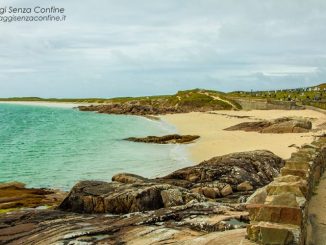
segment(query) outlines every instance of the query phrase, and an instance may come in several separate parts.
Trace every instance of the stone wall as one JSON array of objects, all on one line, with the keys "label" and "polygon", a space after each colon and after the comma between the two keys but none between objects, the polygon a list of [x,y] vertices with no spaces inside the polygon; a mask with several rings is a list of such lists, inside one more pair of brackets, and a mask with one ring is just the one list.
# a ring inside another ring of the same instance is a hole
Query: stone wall
[{"label": "stone wall", "polygon": [[275,178],[273,182],[262,188],[257,190],[247,201],[247,208],[249,212],[250,222],[247,228],[247,238],[260,244],[297,244],[304,245],[306,240],[308,215],[308,207],[309,201],[320,178],[325,169],[326,161],[326,137],[322,137],[308,145],[301,147],[297,152],[293,153],[290,159],[286,161],[285,166],[281,169],[281,173],[279,177]]},{"label": "stone wall", "polygon": [[240,98],[236,99],[233,99],[240,104],[243,110],[291,110],[304,109],[296,104],[296,102],[288,101],[282,101],[263,99],[249,99]]}]

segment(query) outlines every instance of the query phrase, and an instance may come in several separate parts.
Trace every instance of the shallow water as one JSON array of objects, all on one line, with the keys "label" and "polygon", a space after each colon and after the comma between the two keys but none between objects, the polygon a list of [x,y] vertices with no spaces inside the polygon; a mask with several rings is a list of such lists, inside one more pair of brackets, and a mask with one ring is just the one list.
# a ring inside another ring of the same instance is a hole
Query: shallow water
[{"label": "shallow water", "polygon": [[80,112],[74,109],[6,104],[0,104],[0,182],[19,181],[26,183],[30,187],[43,187],[58,188],[66,190],[72,187],[78,180],[92,179],[109,181],[114,174],[121,172],[135,173],[147,177],[153,177],[166,174],[181,167],[188,166],[192,162],[188,159],[186,146],[145,144],[124,141],[121,139],[132,136],[162,135],[175,132],[173,127],[160,121],[156,121],[134,116],[124,116],[100,114],[91,112]]}]

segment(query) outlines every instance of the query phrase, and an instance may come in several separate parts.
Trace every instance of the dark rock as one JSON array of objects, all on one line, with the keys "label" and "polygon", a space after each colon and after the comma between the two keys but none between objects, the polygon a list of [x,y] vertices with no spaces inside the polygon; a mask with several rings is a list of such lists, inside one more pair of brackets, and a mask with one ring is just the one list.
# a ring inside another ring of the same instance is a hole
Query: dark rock
[{"label": "dark rock", "polygon": [[280,169],[284,164],[284,160],[269,151],[260,150],[256,151],[234,153],[212,158],[197,165],[178,170],[162,178],[165,179],[177,179],[189,181],[192,185],[194,187],[206,186],[219,188],[221,190],[228,184],[232,187],[233,191],[237,191],[237,186],[246,181],[256,189],[257,188],[265,185],[272,181],[279,173]]},{"label": "dark rock", "polygon": [[120,173],[118,174],[117,174],[112,177],[112,181],[116,181],[122,183],[140,183],[145,182],[150,180],[148,179],[138,175],[127,173]]},{"label": "dark rock", "polygon": [[147,143],[166,144],[188,143],[189,143],[199,138],[201,136],[193,135],[184,135],[172,134],[174,135],[156,136],[148,136],[144,138],[131,137],[124,139],[128,141]]},{"label": "dark rock", "polygon": [[284,117],[285,118],[280,118],[268,121],[250,122],[246,122],[235,125],[225,129],[225,130],[230,131],[240,130],[249,132],[254,131],[252,132],[269,133],[300,133],[309,132],[312,128],[312,122],[306,119],[296,119]]},{"label": "dark rock", "polygon": [[[115,182],[110,183],[99,181],[82,181],[74,186],[65,200],[61,204],[59,208],[62,210],[67,210],[76,212],[93,213],[113,213],[117,214],[159,209],[165,207],[165,205],[170,206],[174,203],[183,204],[195,199],[200,202],[206,199],[202,196],[191,192],[185,189],[167,184],[151,183],[140,183],[126,184]],[[171,197],[172,190],[176,193],[182,193],[182,203],[179,201],[180,197]],[[162,191],[169,191],[167,192],[163,192],[164,200],[162,196]]]}]

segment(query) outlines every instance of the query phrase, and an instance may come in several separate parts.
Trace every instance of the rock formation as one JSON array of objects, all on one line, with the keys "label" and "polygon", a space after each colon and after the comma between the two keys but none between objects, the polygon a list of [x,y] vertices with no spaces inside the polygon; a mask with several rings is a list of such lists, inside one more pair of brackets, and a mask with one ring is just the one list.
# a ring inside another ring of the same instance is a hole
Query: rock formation
[{"label": "rock formation", "polygon": [[[100,181],[84,181],[80,182],[74,186],[67,197],[60,206],[60,209],[77,212],[92,213],[127,213],[159,209],[173,206],[184,205],[193,200],[200,202],[204,201],[208,198],[213,199],[225,197],[238,192],[247,192],[267,184],[273,180],[278,174],[280,169],[283,165],[283,160],[272,153],[268,151],[254,151],[250,152],[235,153],[213,158],[194,166],[181,169],[174,172],[162,178],[152,179],[147,179],[140,176],[129,174],[119,174],[112,177],[113,182],[109,183]],[[239,198],[241,195],[235,195],[234,198]]]},{"label": "rock formation", "polygon": [[[270,151],[259,150],[253,151],[227,154],[227,155],[216,157],[193,166],[184,168],[176,171],[162,178],[165,179],[182,180],[191,183],[191,188],[202,187],[210,187],[222,189],[227,185],[231,186],[233,191],[238,191],[238,185],[247,186],[247,189],[258,188],[267,184],[277,176],[280,168],[284,166],[284,161]],[[254,188],[250,188],[249,185],[253,187]]]},{"label": "rock formation", "polygon": [[116,214],[138,212],[143,211],[160,209],[160,208],[180,205],[184,205],[192,200],[196,200],[197,202],[204,201],[205,198],[199,194],[193,193],[185,189],[167,184],[149,183],[141,183],[125,184],[117,182],[89,181],[82,181],[75,185],[65,200],[61,204],[59,208],[63,210],[88,213],[112,213]]},{"label": "rock formation", "polygon": [[[210,241],[213,244],[231,244],[238,245],[242,240],[244,245],[252,243],[244,239],[245,233],[245,227],[248,220],[248,214],[244,209],[244,205],[234,204],[223,205],[215,202],[197,202],[193,201],[186,205],[164,208],[158,210],[132,213],[127,215],[89,214],[83,214],[59,211],[60,210],[28,210],[0,215],[0,244],[143,244],[147,245],[154,244],[198,244],[208,244]],[[231,240],[235,243],[222,243]],[[221,243],[215,243],[214,241],[223,242]]]},{"label": "rock formation", "polygon": [[163,244],[167,243],[176,244],[253,244],[245,238],[245,232],[243,228],[247,226],[248,216],[245,205],[240,203],[256,189],[272,181],[284,164],[282,159],[268,151],[253,151],[247,152],[235,153],[213,158],[198,165],[178,170],[162,178],[150,179],[136,175],[124,173],[115,175],[110,183],[101,181],[82,181],[75,185],[59,207],[60,210],[22,210],[18,212],[0,214],[0,244],[49,244],[53,243],[72,244],[123,244],[127,243],[148,244]]},{"label": "rock formation", "polygon": [[223,130],[231,131],[240,130],[248,132],[272,133],[302,133],[309,132],[312,128],[312,122],[306,119],[295,119],[284,117],[285,118],[280,118],[268,121],[248,122],[244,122],[230,127]]},{"label": "rock formation", "polygon": [[184,135],[172,134],[174,135],[156,136],[148,136],[144,138],[130,137],[125,139],[125,140],[135,142],[149,143],[164,144],[179,144],[190,143],[199,138],[201,136],[193,135]]},{"label": "rock formation", "polygon": [[23,207],[28,208],[33,208],[41,206],[57,206],[65,197],[66,193],[62,192],[58,190],[52,190],[40,189],[26,188],[25,184],[17,182],[10,182],[12,183],[0,184],[0,210],[11,210]]},{"label": "rock formation", "polygon": [[217,110],[236,110],[241,109],[241,106],[236,102],[229,98],[224,97],[224,93],[197,89],[193,90],[181,91],[174,95],[164,96],[155,96],[132,98],[117,98],[106,101],[106,104],[102,104],[87,106],[78,106],[79,110],[84,111],[95,111],[101,113],[114,114],[143,115],[158,115],[176,113],[184,113],[196,111],[199,112],[203,112]]}]

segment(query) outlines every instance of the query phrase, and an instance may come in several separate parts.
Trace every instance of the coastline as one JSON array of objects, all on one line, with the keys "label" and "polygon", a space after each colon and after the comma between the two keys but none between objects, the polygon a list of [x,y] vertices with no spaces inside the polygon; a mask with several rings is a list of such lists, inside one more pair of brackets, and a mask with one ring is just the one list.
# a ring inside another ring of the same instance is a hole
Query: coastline
[{"label": "coastline", "polygon": [[81,103],[63,102],[56,102],[38,101],[0,101],[0,104],[13,104],[18,105],[37,106],[44,106],[48,107],[67,108],[72,108],[80,106],[87,106],[92,104],[94,103]]},{"label": "coastline", "polygon": [[319,134],[319,132],[300,133],[288,134],[261,134],[256,132],[228,131],[222,130],[228,127],[244,122],[260,120],[268,120],[287,116],[292,117],[304,117],[311,118],[314,128],[318,125],[326,121],[326,115],[320,112],[309,110],[254,110],[250,111],[216,111],[208,113],[200,112],[196,112],[180,114],[176,114],[160,115],[161,119],[176,126],[177,129],[180,134],[186,134],[201,135],[200,139],[194,143],[188,145],[191,159],[196,163],[218,156],[236,152],[247,151],[262,149],[271,151],[284,159],[288,159],[298,148],[289,146],[293,144],[298,147],[302,145],[311,143],[314,139],[313,135]]},{"label": "coastline", "polygon": [[[131,172],[135,174],[141,174],[148,178],[161,177],[181,168],[187,167],[193,164],[189,156],[189,152],[184,145],[157,145],[133,143],[121,140],[127,137],[140,136],[175,134],[177,130],[174,125],[160,120],[155,120],[135,115],[113,115],[81,112],[76,109],[77,103],[55,102],[27,102],[8,102],[0,104],[1,108],[5,108],[1,115],[8,120],[1,122],[7,125],[17,119],[8,115],[19,115],[19,121],[26,120],[22,127],[27,127],[26,133],[22,132],[16,136],[16,130],[15,125],[11,127],[15,141],[9,140],[2,145],[0,157],[15,154],[16,158],[12,157],[9,163],[0,164],[4,172],[0,182],[19,181],[25,183],[28,188],[45,188],[69,190],[76,182],[90,178],[109,181],[113,175],[123,172]],[[98,165],[90,170],[86,167],[91,162]],[[31,171],[39,174],[37,180],[30,175]],[[14,171],[9,171],[16,166],[19,171],[18,177]],[[16,108],[20,112],[23,107],[23,113],[14,113]],[[73,139],[64,136],[66,131]],[[11,148],[19,148],[19,152],[11,150]],[[53,178],[49,183],[45,176]],[[58,145],[65,145],[68,149],[62,148]],[[113,130],[117,131],[117,136],[114,136]],[[66,174],[73,171],[75,174]],[[37,117],[39,110],[41,116]],[[94,142],[90,145],[86,142]],[[46,168],[52,171],[44,170]]]}]

